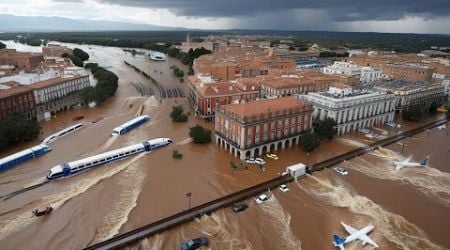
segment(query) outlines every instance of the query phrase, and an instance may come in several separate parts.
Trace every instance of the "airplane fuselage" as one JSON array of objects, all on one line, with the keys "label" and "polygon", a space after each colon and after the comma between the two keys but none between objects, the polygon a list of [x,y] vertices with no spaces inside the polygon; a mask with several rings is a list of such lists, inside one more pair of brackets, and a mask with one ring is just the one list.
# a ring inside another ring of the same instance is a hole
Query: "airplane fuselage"
[{"label": "airplane fuselage", "polygon": [[375,227],[371,224],[362,229],[348,236],[345,241],[344,244],[355,240],[359,238],[363,235],[366,235],[371,232],[374,228]]}]

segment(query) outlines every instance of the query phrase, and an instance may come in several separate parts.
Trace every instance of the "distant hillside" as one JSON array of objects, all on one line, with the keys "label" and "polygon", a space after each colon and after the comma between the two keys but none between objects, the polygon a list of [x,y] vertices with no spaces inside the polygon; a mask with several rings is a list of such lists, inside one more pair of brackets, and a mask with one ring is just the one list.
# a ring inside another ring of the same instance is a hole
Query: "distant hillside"
[{"label": "distant hillside", "polygon": [[137,24],[118,22],[84,20],[80,20],[58,17],[49,17],[37,16],[33,17],[27,16],[19,16],[0,14],[0,32],[22,32],[27,31],[33,32],[43,31],[41,32],[57,31],[89,31],[112,30],[145,30],[149,31],[168,30],[181,30],[184,28],[177,28],[143,24]]},{"label": "distant hillside", "polygon": [[122,31],[96,31],[84,32],[80,31],[64,32],[26,32],[0,33],[0,40],[8,40],[17,39],[18,34],[31,40],[41,39],[84,44],[92,44],[108,46],[128,47],[154,49],[154,44],[158,42],[165,42],[173,44],[185,41],[188,32],[191,38],[210,35],[235,34],[239,34],[268,35],[270,40],[276,44],[278,40],[287,38],[293,41],[293,45],[302,48],[307,48],[313,44],[317,44],[321,47],[331,49],[345,48],[356,49],[366,48],[377,50],[392,50],[398,52],[410,52],[414,53],[428,49],[432,46],[449,46],[450,42],[450,35],[428,34],[383,33],[365,32],[338,32],[316,31],[285,31],[263,30],[184,30],[132,31],[134,30]]}]

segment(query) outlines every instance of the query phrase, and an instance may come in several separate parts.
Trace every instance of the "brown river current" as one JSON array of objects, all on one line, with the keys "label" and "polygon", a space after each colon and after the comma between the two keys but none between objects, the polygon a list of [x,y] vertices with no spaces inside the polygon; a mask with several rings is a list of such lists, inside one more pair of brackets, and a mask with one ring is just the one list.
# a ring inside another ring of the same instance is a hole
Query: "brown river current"
[{"label": "brown river current", "polygon": [[[32,160],[0,174],[0,196],[43,181],[49,169],[55,165],[158,137],[171,137],[175,143],[166,148],[103,166],[72,177],[54,181],[0,203],[0,249],[78,249],[163,218],[188,208],[187,191],[192,193],[191,201],[194,206],[278,176],[288,165],[300,162],[313,163],[369,143],[361,134],[353,133],[323,145],[308,157],[297,147],[277,152],[281,158],[276,161],[267,160],[267,171],[262,172],[255,167],[243,168],[233,173],[229,161],[239,161],[213,143],[206,145],[194,145],[188,138],[188,127],[198,124],[211,127],[210,123],[203,122],[191,115],[187,124],[175,124],[170,121],[169,113],[173,105],[182,104],[189,111],[187,98],[160,99],[158,87],[125,64],[124,59],[146,69],[164,87],[186,89],[186,85],[172,76],[170,66],[175,65],[187,71],[185,66],[170,58],[165,62],[146,62],[142,56],[134,57],[118,48],[67,44],[71,47],[79,47],[89,53],[91,62],[96,62],[117,74],[120,79],[117,94],[100,107],[90,109],[86,108],[59,114],[50,121],[42,123],[43,133],[37,140],[10,149],[0,155],[2,157],[39,143],[46,136],[74,123],[71,118],[81,115],[85,116],[82,129],[50,144],[53,150],[42,157]],[[134,246],[143,249],[179,249],[180,243],[195,237],[207,236],[210,243],[208,249],[333,249],[332,234],[347,235],[340,224],[341,220],[357,229],[372,223],[376,228],[368,235],[384,249],[450,249],[450,239],[448,233],[450,222],[450,137],[445,130],[432,129],[429,133],[423,133],[407,139],[402,153],[402,141],[341,164],[349,170],[349,176],[340,176],[332,169],[323,170],[296,182],[287,184],[291,191],[284,193],[277,189],[267,192],[272,198],[265,204],[258,206],[252,198],[244,201],[250,208],[238,214],[227,208],[143,240]],[[141,104],[145,106],[143,113],[151,116],[151,121],[120,137],[110,137],[113,128],[134,117]],[[392,160],[400,160],[412,155],[414,162],[430,156],[429,168],[393,170]],[[47,217],[34,217],[31,212],[35,207],[51,205],[55,210]],[[156,96],[141,96],[135,86],[136,82],[152,91]],[[346,249],[373,249],[356,241],[346,245]],[[181,160],[172,159],[172,150],[177,150],[184,155]],[[12,42],[6,42],[8,47],[20,47]],[[396,132],[383,126],[390,135]],[[418,125],[407,124],[408,128]],[[103,117],[96,123],[91,122]],[[30,47],[20,46],[24,50]]]}]

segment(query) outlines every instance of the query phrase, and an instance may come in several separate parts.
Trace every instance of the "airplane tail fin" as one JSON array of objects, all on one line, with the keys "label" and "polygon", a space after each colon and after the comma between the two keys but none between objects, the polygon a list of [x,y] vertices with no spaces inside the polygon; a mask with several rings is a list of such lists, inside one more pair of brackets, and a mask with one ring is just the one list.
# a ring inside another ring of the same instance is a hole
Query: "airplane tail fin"
[{"label": "airplane tail fin", "polygon": [[428,157],[426,158],[420,162],[420,165],[423,166],[427,166],[428,161]]},{"label": "airplane tail fin", "polygon": [[333,235],[333,243],[335,247],[339,247],[341,249],[339,250],[344,250],[344,245],[343,245],[345,241],[345,238],[342,238],[337,235]]}]

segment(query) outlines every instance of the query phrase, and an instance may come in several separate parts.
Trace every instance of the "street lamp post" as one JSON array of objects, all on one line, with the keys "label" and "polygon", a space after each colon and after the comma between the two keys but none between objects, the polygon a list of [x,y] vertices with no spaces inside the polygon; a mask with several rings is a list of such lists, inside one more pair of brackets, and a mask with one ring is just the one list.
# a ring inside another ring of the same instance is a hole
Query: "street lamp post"
[{"label": "street lamp post", "polygon": [[190,211],[191,207],[191,198],[192,194],[193,193],[190,192],[186,193],[186,197],[188,198],[188,208]]}]

